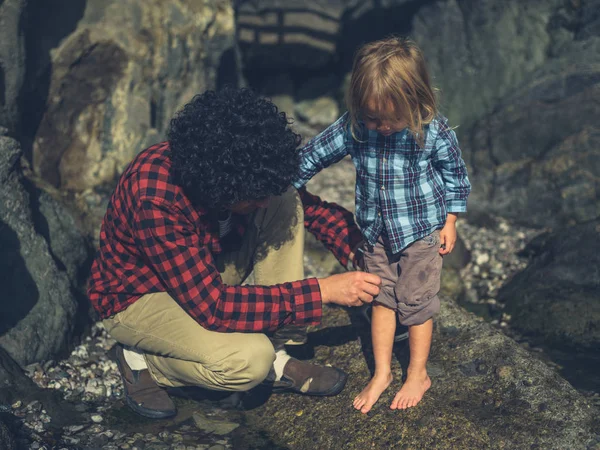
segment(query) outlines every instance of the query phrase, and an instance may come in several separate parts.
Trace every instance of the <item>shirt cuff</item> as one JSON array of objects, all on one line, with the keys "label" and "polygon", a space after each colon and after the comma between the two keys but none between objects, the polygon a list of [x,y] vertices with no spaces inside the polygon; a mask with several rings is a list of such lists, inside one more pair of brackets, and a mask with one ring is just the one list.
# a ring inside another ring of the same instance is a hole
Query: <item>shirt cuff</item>
[{"label": "shirt cuff", "polygon": [[316,325],[320,323],[322,315],[322,299],[319,284],[316,278],[310,278],[305,280],[294,282],[292,283],[293,307],[292,316],[294,325]]},{"label": "shirt cuff", "polygon": [[467,202],[466,200],[456,199],[446,199],[446,206],[447,212],[452,213],[463,213],[467,211]]}]

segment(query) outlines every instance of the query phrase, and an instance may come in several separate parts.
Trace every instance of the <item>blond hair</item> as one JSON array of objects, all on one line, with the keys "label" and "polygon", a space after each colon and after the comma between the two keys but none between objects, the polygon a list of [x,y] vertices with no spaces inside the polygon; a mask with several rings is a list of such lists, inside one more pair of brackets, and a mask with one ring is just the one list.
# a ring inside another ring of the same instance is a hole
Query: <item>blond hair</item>
[{"label": "blond hair", "polygon": [[351,131],[354,138],[358,140],[357,136],[359,128],[360,113],[370,101],[378,105],[391,105],[395,114],[399,114],[407,122],[407,126],[421,148],[424,144],[423,128],[432,121],[437,113],[437,105],[429,74],[421,51],[414,42],[409,39],[394,36],[363,45],[355,55],[350,83],[346,95],[346,102],[351,121]]}]

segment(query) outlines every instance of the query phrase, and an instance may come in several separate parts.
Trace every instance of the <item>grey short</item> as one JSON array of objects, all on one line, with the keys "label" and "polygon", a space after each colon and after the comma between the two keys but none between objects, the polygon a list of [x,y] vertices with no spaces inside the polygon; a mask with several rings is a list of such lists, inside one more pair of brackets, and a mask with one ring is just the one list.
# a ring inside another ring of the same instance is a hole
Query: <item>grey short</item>
[{"label": "grey short", "polygon": [[439,229],[431,234],[413,243],[399,253],[393,254],[386,249],[383,239],[379,238],[375,245],[364,244],[362,249],[364,253],[364,269],[368,272],[376,274],[382,278],[382,283],[380,293],[374,301],[397,311],[400,323],[407,326],[422,324],[440,310],[440,302],[438,296],[443,258],[439,253],[440,244]]}]

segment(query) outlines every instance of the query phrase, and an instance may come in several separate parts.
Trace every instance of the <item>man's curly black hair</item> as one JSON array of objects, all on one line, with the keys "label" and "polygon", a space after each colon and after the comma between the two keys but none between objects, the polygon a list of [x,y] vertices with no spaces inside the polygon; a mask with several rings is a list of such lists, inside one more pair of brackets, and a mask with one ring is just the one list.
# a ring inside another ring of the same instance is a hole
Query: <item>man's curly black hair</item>
[{"label": "man's curly black hair", "polygon": [[210,90],[196,96],[178,112],[171,121],[168,133],[172,162],[172,174],[176,183],[182,187],[187,197],[194,203],[212,209],[221,209],[242,201],[257,200],[283,193],[291,184],[299,169],[299,150],[300,136],[292,131],[284,112],[280,112],[272,102],[260,97],[251,90],[227,87],[219,91]]}]

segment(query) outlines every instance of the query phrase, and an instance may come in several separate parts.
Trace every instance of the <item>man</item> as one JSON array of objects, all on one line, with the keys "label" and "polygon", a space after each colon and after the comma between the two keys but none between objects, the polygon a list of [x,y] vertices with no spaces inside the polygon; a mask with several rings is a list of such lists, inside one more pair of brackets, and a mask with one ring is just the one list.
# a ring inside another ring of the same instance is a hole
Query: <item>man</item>
[{"label": "man", "polygon": [[[290,186],[297,173],[299,136],[290,129],[286,118],[272,103],[245,89],[227,89],[198,95],[172,119],[167,141],[140,152],[122,175],[109,204],[101,229],[99,252],[93,264],[88,296],[110,334],[118,341],[117,360],[124,384],[126,401],[133,410],[149,418],[168,418],[177,412],[164,387],[200,386],[221,391],[246,391],[267,379],[275,388],[313,395],[336,395],[344,386],[347,376],[339,369],[314,365],[291,358],[285,351],[285,343],[303,343],[305,326],[319,323],[324,302],[356,307],[369,302],[378,293],[379,277],[361,272],[350,272],[319,279],[304,279],[303,264],[304,226],[318,237],[344,266],[353,261],[352,249],[362,239],[350,213],[336,204],[329,204],[303,190],[299,192]],[[252,271],[256,285],[240,285]]]}]

